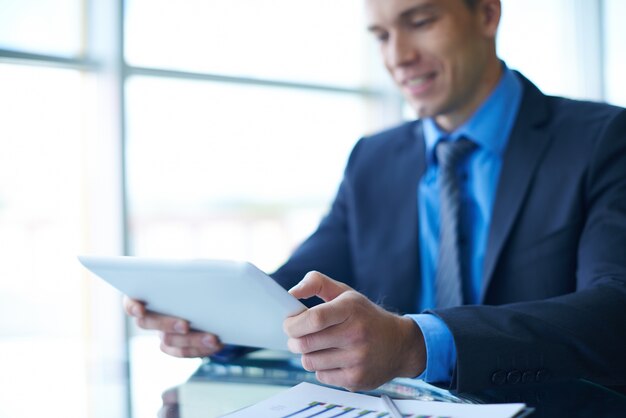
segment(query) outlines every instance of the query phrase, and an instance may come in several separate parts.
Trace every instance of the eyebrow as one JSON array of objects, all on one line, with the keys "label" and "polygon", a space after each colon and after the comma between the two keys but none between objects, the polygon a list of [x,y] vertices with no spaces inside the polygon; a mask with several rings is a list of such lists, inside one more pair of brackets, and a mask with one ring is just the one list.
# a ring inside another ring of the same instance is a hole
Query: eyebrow
[{"label": "eyebrow", "polygon": [[[430,2],[427,3],[411,7],[405,10],[399,14],[395,20],[397,22],[408,19],[415,14],[419,14],[431,12],[436,10],[436,6]],[[377,24],[372,24],[367,27],[368,32],[373,32],[377,31],[381,29]]]}]

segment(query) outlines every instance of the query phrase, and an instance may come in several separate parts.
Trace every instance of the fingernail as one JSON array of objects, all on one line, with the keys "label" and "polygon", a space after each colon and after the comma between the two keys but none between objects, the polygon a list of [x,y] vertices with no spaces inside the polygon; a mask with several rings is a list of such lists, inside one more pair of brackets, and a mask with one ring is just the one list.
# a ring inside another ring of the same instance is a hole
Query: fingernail
[{"label": "fingernail", "polygon": [[131,309],[131,315],[138,318],[141,317],[141,309],[137,306],[133,306]]},{"label": "fingernail", "polygon": [[210,348],[214,348],[215,346],[213,338],[210,336],[206,336],[202,338],[202,343],[205,347]]},{"label": "fingernail", "polygon": [[181,333],[185,333],[185,323],[182,321],[177,321],[174,326],[175,331]]}]

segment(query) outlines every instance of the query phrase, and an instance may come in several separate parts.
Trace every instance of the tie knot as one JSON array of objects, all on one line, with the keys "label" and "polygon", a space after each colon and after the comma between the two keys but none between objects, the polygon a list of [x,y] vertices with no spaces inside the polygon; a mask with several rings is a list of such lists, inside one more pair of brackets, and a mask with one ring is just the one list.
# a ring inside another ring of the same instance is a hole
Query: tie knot
[{"label": "tie knot", "polygon": [[436,147],[436,153],[439,165],[446,168],[454,168],[462,158],[467,155],[476,148],[476,143],[465,138],[462,138],[456,141],[440,141]]}]

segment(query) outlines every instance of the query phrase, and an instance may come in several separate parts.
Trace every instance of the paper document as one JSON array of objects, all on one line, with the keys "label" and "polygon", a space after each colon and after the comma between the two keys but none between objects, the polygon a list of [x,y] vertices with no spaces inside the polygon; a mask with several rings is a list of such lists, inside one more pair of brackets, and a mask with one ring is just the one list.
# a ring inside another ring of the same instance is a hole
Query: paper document
[{"label": "paper document", "polygon": [[[362,417],[371,418],[386,417],[390,416],[380,398],[372,396],[347,392],[308,383],[302,383],[294,387],[249,407],[227,415],[228,418],[329,418],[333,417],[350,418]],[[395,400],[394,402],[405,417],[452,418],[511,418],[516,416],[525,409],[525,403],[484,405],[418,401],[414,400]]]}]

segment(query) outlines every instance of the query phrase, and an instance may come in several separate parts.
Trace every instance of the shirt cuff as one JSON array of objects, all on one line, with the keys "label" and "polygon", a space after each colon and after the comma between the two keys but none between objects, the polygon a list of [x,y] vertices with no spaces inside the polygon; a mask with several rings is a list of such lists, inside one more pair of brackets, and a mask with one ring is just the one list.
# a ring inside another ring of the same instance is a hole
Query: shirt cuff
[{"label": "shirt cuff", "polygon": [[456,348],[453,337],[449,329],[443,321],[434,315],[428,314],[411,314],[406,316],[414,320],[423,333],[426,349],[426,367],[423,373],[416,377],[430,383],[448,383],[451,381],[453,372],[456,362]]}]

